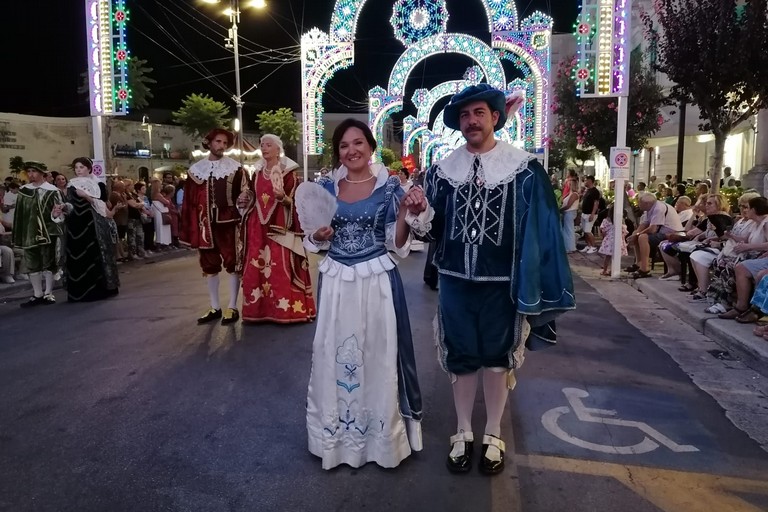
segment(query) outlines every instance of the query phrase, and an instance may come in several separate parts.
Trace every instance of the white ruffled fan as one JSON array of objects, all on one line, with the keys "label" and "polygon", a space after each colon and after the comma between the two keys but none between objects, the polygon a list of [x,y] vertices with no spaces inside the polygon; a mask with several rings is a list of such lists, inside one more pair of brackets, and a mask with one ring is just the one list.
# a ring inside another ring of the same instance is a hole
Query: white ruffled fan
[{"label": "white ruffled fan", "polygon": [[70,186],[83,191],[93,198],[100,198],[101,194],[101,191],[96,180],[92,178],[88,177],[76,177],[69,180],[68,184],[69,188]]},{"label": "white ruffled fan", "polygon": [[318,184],[313,182],[303,182],[297,188],[295,194],[296,207],[302,229],[306,235],[313,233],[322,227],[330,226],[337,209],[337,202],[335,196]]}]

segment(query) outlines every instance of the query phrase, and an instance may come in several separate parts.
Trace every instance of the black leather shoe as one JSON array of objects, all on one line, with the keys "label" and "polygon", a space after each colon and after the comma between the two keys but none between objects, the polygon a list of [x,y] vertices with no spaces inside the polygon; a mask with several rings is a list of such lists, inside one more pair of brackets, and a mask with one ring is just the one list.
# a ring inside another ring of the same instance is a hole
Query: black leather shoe
[{"label": "black leather shoe", "polygon": [[[483,436],[482,455],[479,466],[481,472],[487,475],[494,475],[503,471],[505,466],[504,460],[505,448],[505,443],[500,439],[498,437],[487,434]],[[491,445],[498,449],[501,457],[498,461],[487,458],[486,453]]]},{"label": "black leather shoe", "polygon": [[41,305],[47,305],[48,303],[45,298],[41,296],[42,297],[33,297],[26,301],[20,304],[20,307],[25,308]]},{"label": "black leather shoe", "polygon": [[[452,472],[457,473],[463,473],[468,472],[471,468],[471,458],[473,447],[473,432],[460,432],[450,438],[451,450],[446,461],[447,468]],[[464,447],[463,453],[456,455],[452,455],[455,444],[463,441]]]},{"label": "black leather shoe", "polygon": [[197,324],[203,324],[218,319],[222,317],[222,313],[221,309],[209,309],[205,314],[197,319]]},{"label": "black leather shoe", "polygon": [[221,322],[222,325],[230,324],[238,321],[240,317],[239,318],[239,313],[237,309],[231,308],[227,308],[224,312]]}]

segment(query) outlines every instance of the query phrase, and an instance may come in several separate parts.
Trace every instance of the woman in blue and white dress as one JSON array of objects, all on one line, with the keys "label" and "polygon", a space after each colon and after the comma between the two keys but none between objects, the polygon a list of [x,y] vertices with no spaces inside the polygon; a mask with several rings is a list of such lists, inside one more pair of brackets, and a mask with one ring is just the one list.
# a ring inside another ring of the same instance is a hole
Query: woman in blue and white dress
[{"label": "woman in blue and white dress", "polygon": [[321,457],[324,470],[343,464],[358,467],[370,462],[389,468],[396,466],[412,452],[421,450],[421,398],[415,364],[410,325],[402,281],[389,250],[402,257],[408,254],[412,231],[426,234],[430,212],[420,188],[404,193],[397,176],[390,176],[382,165],[369,165],[376,142],[367,124],[348,118],[338,126],[333,136],[334,155],[341,166],[332,176],[320,178],[317,182],[337,198],[338,208],[331,224],[308,236],[305,244],[310,251],[327,250],[327,256],[320,262],[319,303],[307,403],[307,426],[310,453]]}]

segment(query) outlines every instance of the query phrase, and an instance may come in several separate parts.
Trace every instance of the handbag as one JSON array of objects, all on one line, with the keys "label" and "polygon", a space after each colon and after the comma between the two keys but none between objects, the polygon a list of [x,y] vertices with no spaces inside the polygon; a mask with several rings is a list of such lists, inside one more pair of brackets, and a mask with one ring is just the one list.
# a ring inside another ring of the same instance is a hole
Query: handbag
[{"label": "handbag", "polygon": [[157,211],[161,213],[161,218],[163,226],[164,225],[170,225],[171,223],[171,216],[170,212],[164,212],[160,211],[157,207],[153,205],[153,206]]}]

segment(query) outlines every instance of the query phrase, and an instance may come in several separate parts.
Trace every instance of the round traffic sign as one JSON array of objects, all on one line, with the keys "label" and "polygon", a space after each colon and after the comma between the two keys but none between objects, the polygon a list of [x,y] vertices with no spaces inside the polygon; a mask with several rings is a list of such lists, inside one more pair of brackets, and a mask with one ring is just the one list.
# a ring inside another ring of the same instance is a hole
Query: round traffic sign
[{"label": "round traffic sign", "polygon": [[626,154],[627,153],[618,153],[615,158],[615,162],[616,166],[621,167],[625,167],[628,163],[628,158]]}]

